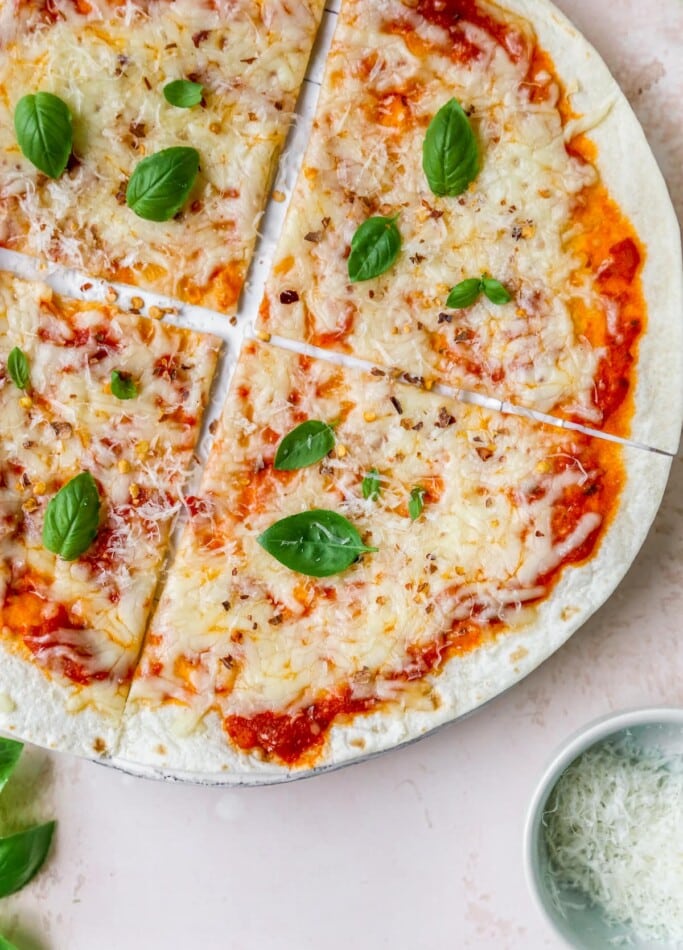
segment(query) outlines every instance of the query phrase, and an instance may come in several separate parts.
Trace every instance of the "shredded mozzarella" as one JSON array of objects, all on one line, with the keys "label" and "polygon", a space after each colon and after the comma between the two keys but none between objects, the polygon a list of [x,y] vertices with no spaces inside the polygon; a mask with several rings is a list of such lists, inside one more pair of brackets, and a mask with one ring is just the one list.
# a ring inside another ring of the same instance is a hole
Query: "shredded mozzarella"
[{"label": "shredded mozzarella", "polygon": [[631,738],[616,742],[606,742],[588,750],[566,770],[554,790],[544,817],[546,839],[557,906],[562,909],[560,888],[571,888],[582,892],[591,903],[602,906],[608,923],[632,927],[635,936],[645,940],[683,941],[683,755],[665,756],[662,752],[638,750]]}]

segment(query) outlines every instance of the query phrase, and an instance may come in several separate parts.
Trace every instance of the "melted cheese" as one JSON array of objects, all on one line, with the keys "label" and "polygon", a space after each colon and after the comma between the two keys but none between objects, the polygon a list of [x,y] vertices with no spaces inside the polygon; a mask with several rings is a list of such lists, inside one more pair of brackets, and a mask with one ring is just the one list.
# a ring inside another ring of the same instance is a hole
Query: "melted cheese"
[{"label": "melted cheese", "polygon": [[[547,67],[550,62],[536,47],[532,25],[491,4],[345,0],[328,64],[313,131],[262,306],[261,325],[268,332],[341,350],[421,376],[518,402],[541,411],[561,411],[593,426],[603,423],[594,385],[604,351],[599,333],[588,334],[573,317],[580,304],[598,325],[613,328],[615,345],[619,339],[613,303],[579,251],[573,212],[577,200],[598,180],[590,161],[568,151],[563,119],[569,108]],[[482,171],[462,196],[441,198],[432,195],[422,169],[422,145],[429,120],[453,96],[469,111],[482,156]],[[354,231],[368,216],[397,214],[404,247],[396,264],[381,278],[353,285],[348,280],[346,260]],[[486,272],[503,282],[514,299],[498,307],[483,297],[467,310],[447,311],[448,323],[442,317],[450,287]],[[471,10],[487,12],[505,38],[473,21]],[[433,17],[457,24],[459,45]],[[619,228],[631,234],[621,217]],[[609,267],[609,247],[602,264]]]},{"label": "melted cheese", "polygon": [[[183,0],[148,5],[92,0],[90,14],[79,16],[73,3],[62,4],[55,22],[45,22],[44,4],[22,4],[19,15],[0,32],[0,244],[128,282],[231,313],[235,308],[257,234],[257,229],[279,149],[284,139],[322,10],[322,0],[301,0],[294,4],[278,0],[221,0],[214,3]],[[189,145],[199,150],[201,171],[182,212],[167,223],[139,219],[125,204],[125,186],[137,162],[145,156],[174,145]],[[14,136],[12,113],[22,95],[40,90],[56,93],[67,103],[73,115],[75,160],[57,182],[47,179],[21,155]],[[189,110],[167,104],[161,90],[171,80],[190,77],[204,85],[204,104]]]},{"label": "melted cheese", "polygon": [[[131,694],[129,717],[140,705],[175,706],[183,730],[190,709],[195,726],[209,709],[218,709],[223,717],[292,714],[349,688],[352,700],[409,699],[410,681],[420,679],[454,653],[472,648],[508,630],[521,629],[535,620],[535,603],[547,595],[565,561],[586,556],[594,549],[619,491],[605,472],[620,467],[605,447],[565,432],[452,401],[391,381],[389,377],[365,374],[253,343],[244,350],[200,490],[152,625]],[[366,544],[379,547],[340,574],[319,581],[288,570],[258,545],[256,537],[281,517],[312,508],[330,508],[343,514],[357,527]],[[286,433],[307,417],[335,422],[336,450],[321,463],[292,473],[277,473],[272,467],[276,446]],[[362,477],[373,468],[379,469],[383,491],[377,501],[362,499]],[[426,489],[424,513],[415,522],[410,519],[406,503],[414,486]],[[442,661],[421,659],[436,648]]]},{"label": "melted cheese", "polygon": [[[54,296],[49,288],[0,274],[0,434],[3,452],[0,471],[0,646],[34,661],[62,684],[67,696],[86,686],[86,700],[99,708],[121,708],[148,617],[171,524],[179,508],[219,348],[218,340],[117,311],[114,307],[71,301]],[[47,504],[63,484],[83,470],[89,471],[100,485],[102,511],[97,539],[79,559],[68,563],[46,550],[42,543],[42,527]],[[6,368],[7,355],[14,346],[24,350],[30,366],[30,385],[24,393],[13,384]],[[110,378],[113,369],[131,374],[139,390],[136,398],[122,402],[111,393]]]}]

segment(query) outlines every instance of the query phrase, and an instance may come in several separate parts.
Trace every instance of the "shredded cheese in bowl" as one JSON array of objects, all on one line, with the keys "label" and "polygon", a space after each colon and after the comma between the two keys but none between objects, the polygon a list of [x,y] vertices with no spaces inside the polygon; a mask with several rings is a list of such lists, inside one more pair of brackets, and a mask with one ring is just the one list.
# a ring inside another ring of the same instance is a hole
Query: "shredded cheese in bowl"
[{"label": "shredded cheese in bowl", "polygon": [[[544,837],[550,861],[549,872],[557,910],[564,914],[560,893],[567,889],[585,894],[586,906],[600,906],[607,924],[629,926],[634,938],[645,941],[666,941],[668,946],[683,947],[683,754],[668,755],[655,749],[639,748],[628,733],[618,740],[606,740],[588,749],[565,770],[550,795],[543,816]],[[621,943],[630,943],[630,938],[618,938]]]}]

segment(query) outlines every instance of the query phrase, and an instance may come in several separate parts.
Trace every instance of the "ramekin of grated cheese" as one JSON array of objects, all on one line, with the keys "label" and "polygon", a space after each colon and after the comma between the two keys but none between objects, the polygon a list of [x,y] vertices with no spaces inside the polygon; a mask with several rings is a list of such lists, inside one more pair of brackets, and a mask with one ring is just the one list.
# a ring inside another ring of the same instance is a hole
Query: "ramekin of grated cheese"
[{"label": "ramekin of grated cheese", "polygon": [[609,950],[613,947],[629,947],[639,950],[681,950],[683,946],[683,708],[647,708],[610,715],[583,728],[564,744],[543,774],[529,808],[524,835],[524,852],[527,880],[544,916],[569,946],[583,950]]}]

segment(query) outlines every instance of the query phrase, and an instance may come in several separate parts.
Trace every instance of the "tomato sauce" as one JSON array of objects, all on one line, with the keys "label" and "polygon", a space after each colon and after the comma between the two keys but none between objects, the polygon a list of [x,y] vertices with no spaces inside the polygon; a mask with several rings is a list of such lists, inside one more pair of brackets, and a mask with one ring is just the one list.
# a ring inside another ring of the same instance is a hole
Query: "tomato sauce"
[{"label": "tomato sauce", "polygon": [[316,326],[316,321],[304,303],[305,321],[305,338],[311,345],[321,348],[334,348],[349,352],[351,348],[346,341],[353,329],[358,308],[350,301],[346,301],[343,311],[341,321],[332,331],[317,331]]},{"label": "tomato sauce", "polygon": [[307,707],[293,714],[266,711],[249,718],[235,715],[225,716],[224,727],[228,735],[238,747],[244,750],[261,749],[267,754],[274,755],[286,764],[300,764],[306,757],[313,758],[322,748],[327,732],[334,721],[346,716],[351,716],[369,711],[379,701],[374,697],[353,699],[350,687],[345,687],[339,694],[326,696]]},{"label": "tomato sauce", "polygon": [[[483,50],[469,37],[463,24],[471,24],[486,33],[504,49],[513,62],[517,62],[525,53],[527,46],[526,38],[513,26],[502,22],[482,10],[475,0],[418,0],[414,12],[426,20],[448,32],[448,43],[438,47],[438,51],[446,54],[458,63],[465,64],[480,57]],[[434,51],[434,47],[417,34],[407,17],[385,23],[384,32],[403,36],[408,47],[415,55],[422,56]]]},{"label": "tomato sauce", "polygon": [[[575,253],[583,263],[572,279],[578,286],[589,277],[600,291],[605,304],[598,309],[589,309],[576,297],[572,303],[572,315],[578,332],[585,336],[594,347],[603,347],[605,351],[598,367],[595,402],[602,415],[603,427],[623,435],[628,434],[633,407],[634,373],[637,363],[638,341],[646,326],[646,310],[641,277],[646,252],[632,226],[603,186],[598,183],[585,189],[578,197],[574,211],[575,233],[569,242],[569,250]],[[611,320],[606,313],[608,307],[612,312]]]},{"label": "tomato sauce", "polygon": [[243,262],[237,261],[230,261],[214,268],[206,284],[198,284],[189,277],[184,277],[180,282],[178,290],[180,297],[190,303],[205,306],[213,304],[221,311],[227,311],[235,306],[239,298],[244,281],[245,269]]},{"label": "tomato sauce", "polygon": [[111,671],[97,668],[93,664],[93,655],[84,642],[79,642],[78,632],[86,628],[83,622],[73,616],[67,605],[44,598],[38,591],[39,579],[24,575],[10,584],[0,608],[0,624],[4,636],[13,636],[28,650],[47,673],[56,673],[77,685],[84,686],[111,678]]},{"label": "tomato sauce", "polygon": [[288,485],[297,475],[298,471],[282,471],[274,469],[271,462],[258,471],[243,474],[244,483],[237,494],[235,505],[235,514],[239,519],[268,510],[271,505],[271,499],[278,492],[278,487]]}]

